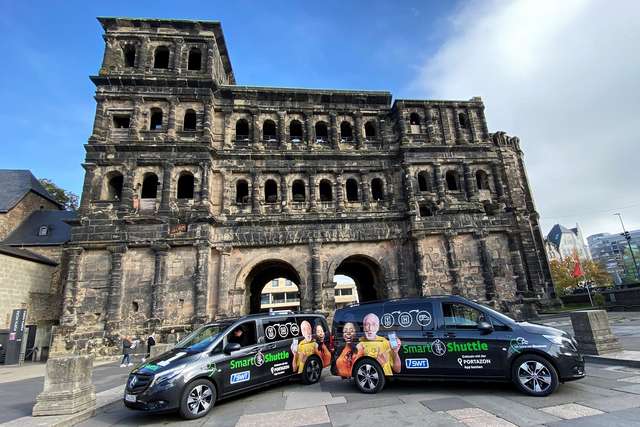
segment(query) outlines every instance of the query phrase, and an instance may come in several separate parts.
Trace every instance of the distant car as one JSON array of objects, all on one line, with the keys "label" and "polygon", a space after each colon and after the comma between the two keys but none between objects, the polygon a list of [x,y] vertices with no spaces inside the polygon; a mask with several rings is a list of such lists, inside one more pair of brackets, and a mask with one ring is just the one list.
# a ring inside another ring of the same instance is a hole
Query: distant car
[{"label": "distant car", "polygon": [[296,314],[292,312],[273,312],[217,321],[201,327],[178,343],[172,350],[148,360],[133,370],[126,383],[123,400],[127,408],[157,412],[178,411],[183,418],[190,419],[198,418],[207,414],[218,400],[296,377],[300,377],[305,384],[312,384],[320,379],[323,367],[329,366],[331,358],[328,348],[329,332],[327,322],[323,316],[314,314]]},{"label": "distant car", "polygon": [[362,393],[376,393],[382,390],[387,380],[393,378],[467,379],[512,381],[522,392],[535,396],[548,396],[563,382],[583,378],[585,374],[583,356],[578,352],[576,341],[567,333],[554,328],[514,320],[490,308],[457,296],[440,296],[436,297],[399,299],[353,305],[336,311],[332,326],[332,334],[335,345],[331,368],[332,374],[345,378],[353,378],[355,384]]}]

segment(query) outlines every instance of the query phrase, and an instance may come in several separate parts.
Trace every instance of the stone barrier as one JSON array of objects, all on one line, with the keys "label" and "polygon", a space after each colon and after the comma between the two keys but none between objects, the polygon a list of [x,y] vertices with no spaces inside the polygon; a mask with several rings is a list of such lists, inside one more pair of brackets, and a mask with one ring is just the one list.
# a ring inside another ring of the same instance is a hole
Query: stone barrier
[{"label": "stone barrier", "polygon": [[172,344],[158,343],[151,348],[151,352],[150,357],[154,357],[163,353],[171,349],[174,345]]},{"label": "stone barrier", "polygon": [[45,378],[43,391],[37,397],[37,402],[33,408],[32,416],[65,415],[87,412],[94,413],[96,402],[95,387],[92,382],[93,357],[88,355],[80,356],[67,356],[52,358],[47,361]]},{"label": "stone barrier", "polygon": [[583,354],[598,355],[620,351],[623,350],[618,339],[612,334],[609,323],[607,312],[604,310],[587,310],[583,311],[576,311],[571,313],[571,320],[575,337],[578,342],[579,349]]}]

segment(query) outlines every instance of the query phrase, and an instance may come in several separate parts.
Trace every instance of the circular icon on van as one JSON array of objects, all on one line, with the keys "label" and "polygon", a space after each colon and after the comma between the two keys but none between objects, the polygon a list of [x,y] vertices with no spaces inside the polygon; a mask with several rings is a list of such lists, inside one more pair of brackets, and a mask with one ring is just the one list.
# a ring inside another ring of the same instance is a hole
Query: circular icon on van
[{"label": "circular icon on van", "polygon": [[437,339],[431,344],[432,353],[438,356],[442,356],[447,353],[445,352],[447,351],[446,346],[441,340]]},{"label": "circular icon on van", "polygon": [[388,313],[386,313],[382,316],[381,320],[382,326],[386,328],[390,328],[392,327],[394,323],[394,319],[392,314]]},{"label": "circular icon on van", "polygon": [[293,323],[291,323],[289,327],[291,335],[295,337],[299,335],[299,328],[297,324]]},{"label": "circular icon on van", "polygon": [[424,327],[430,325],[432,321],[432,317],[430,313],[426,311],[419,311],[416,316],[417,322],[419,325]]},{"label": "circular icon on van", "polygon": [[288,329],[286,325],[280,325],[278,329],[278,332],[281,337],[284,338],[288,335]]},{"label": "circular icon on van", "polygon": [[275,326],[268,326],[265,330],[265,334],[267,338],[271,340],[275,338],[276,336],[276,331],[274,327]]},{"label": "circular icon on van", "polygon": [[413,320],[411,314],[407,312],[402,312],[399,316],[398,320],[401,327],[407,327],[411,325]]},{"label": "circular icon on van", "polygon": [[257,351],[259,352],[254,356],[254,365],[257,367],[259,367],[263,365],[264,363],[264,356],[261,351]]}]

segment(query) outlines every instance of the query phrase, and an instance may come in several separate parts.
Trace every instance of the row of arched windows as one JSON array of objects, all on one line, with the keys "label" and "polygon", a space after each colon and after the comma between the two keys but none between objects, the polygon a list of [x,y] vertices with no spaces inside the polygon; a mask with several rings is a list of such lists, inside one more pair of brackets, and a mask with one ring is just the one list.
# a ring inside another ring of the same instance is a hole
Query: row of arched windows
[{"label": "row of arched windows", "polygon": [[[159,108],[155,107],[150,110],[149,130],[162,130],[165,128],[163,110]],[[191,109],[187,109],[184,114],[183,119],[183,125],[182,130],[186,132],[192,132],[197,130],[197,115],[195,110]],[[114,115],[113,118],[113,127],[121,129],[130,127],[130,116]]]},{"label": "row of arched windows", "polygon": [[[235,140],[242,142],[249,141],[250,137],[250,126],[248,120],[242,118],[236,121],[235,132]],[[277,141],[277,126],[274,120],[268,119],[262,123],[262,136],[264,141]],[[301,120],[293,119],[289,125],[289,134],[292,142],[301,142],[304,136],[304,129]],[[317,121],[314,126],[316,142],[328,142],[329,138],[329,124],[324,121]],[[340,133],[339,137],[341,142],[351,142],[354,138],[354,132],[353,127],[349,121],[344,121],[340,123]],[[367,140],[371,140],[377,138],[376,124],[372,121],[367,121],[364,125],[364,135]]]},{"label": "row of arched windows", "polygon": [[[357,202],[361,200],[361,191],[359,183],[355,178],[348,178],[345,185],[347,202]],[[291,186],[291,200],[294,202],[305,202],[307,199],[306,184],[302,179],[294,180]],[[264,202],[269,204],[278,202],[278,185],[275,179],[267,179],[264,184]],[[330,202],[334,200],[333,183],[327,179],[321,179],[318,186],[320,202]],[[248,204],[250,200],[248,180],[240,179],[236,183],[236,204]],[[380,201],[384,200],[384,184],[381,178],[373,178],[371,181],[371,197],[373,201]]]},{"label": "row of arched windows", "polygon": [[[185,171],[179,174],[177,185],[176,194],[177,199],[194,199],[194,190],[195,178],[191,172]],[[118,201],[122,199],[122,195],[124,179],[120,172],[114,171],[107,175],[107,183],[106,200]],[[158,196],[158,190],[159,180],[156,174],[152,172],[148,172],[144,174],[140,194],[140,199],[156,199]]]},{"label": "row of arched windows", "polygon": [[[170,50],[168,46],[162,45],[156,47],[153,53],[153,69],[168,69],[170,62]],[[202,69],[202,49],[193,46],[188,53],[187,70],[194,71],[198,71]],[[131,68],[136,67],[136,61],[137,49],[135,45],[131,44],[127,44],[122,47],[122,52],[125,68]]]},{"label": "row of arched windows", "polygon": [[[448,170],[445,174],[445,185],[447,190],[452,191],[460,191],[461,189],[459,173],[455,170]],[[422,192],[428,192],[433,191],[431,180],[431,173],[427,171],[422,171],[417,174],[419,191]],[[478,190],[490,190],[489,181],[489,175],[482,169],[476,171],[475,175],[476,185]]]},{"label": "row of arched windows", "polygon": [[[460,112],[457,115],[459,125],[463,129],[469,129],[470,127],[469,119],[465,113]],[[422,124],[422,120],[419,114],[415,112],[410,114],[409,119],[409,124],[412,126],[418,126],[418,127]]]}]

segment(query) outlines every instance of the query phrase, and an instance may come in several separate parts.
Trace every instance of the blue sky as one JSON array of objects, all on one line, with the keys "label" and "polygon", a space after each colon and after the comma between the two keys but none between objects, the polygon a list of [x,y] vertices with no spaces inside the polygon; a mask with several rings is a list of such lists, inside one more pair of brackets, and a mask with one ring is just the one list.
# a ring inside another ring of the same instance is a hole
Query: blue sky
[{"label": "blue sky", "polygon": [[94,87],[88,77],[98,72],[103,52],[102,30],[96,16],[117,16],[221,20],[238,84],[248,85],[387,90],[396,98],[468,99],[479,94],[486,104],[489,131],[504,130],[521,138],[529,177],[545,231],[557,221],[571,227],[579,221],[587,235],[602,231],[617,232],[619,227],[612,213],[622,211],[629,228],[640,228],[640,202],[635,184],[640,181],[640,170],[636,164],[640,149],[637,140],[637,112],[640,108],[640,60],[635,49],[640,38],[640,1],[620,0],[625,5],[614,9],[597,0],[555,0],[385,1],[262,2],[236,1],[111,1],[107,2],[73,1],[44,2],[0,0],[0,43],[3,65],[0,69],[0,121],[3,131],[0,147],[0,168],[31,169],[39,178],[49,178],[63,187],[80,194],[83,176],[81,165],[95,110]]}]

